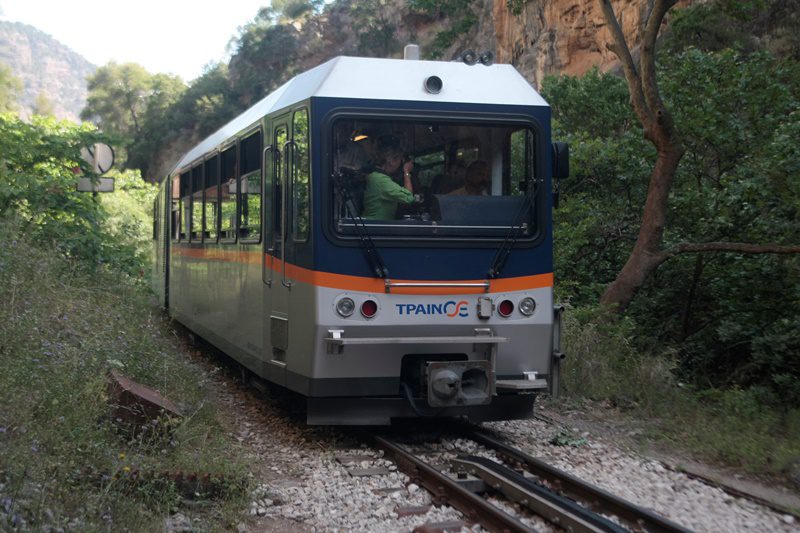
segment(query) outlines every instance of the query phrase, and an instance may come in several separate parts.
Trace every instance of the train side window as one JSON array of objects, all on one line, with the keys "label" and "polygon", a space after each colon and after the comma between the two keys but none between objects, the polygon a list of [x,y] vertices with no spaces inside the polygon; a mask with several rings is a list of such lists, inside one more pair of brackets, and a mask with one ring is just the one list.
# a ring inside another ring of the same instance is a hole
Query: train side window
[{"label": "train side window", "polygon": [[300,242],[308,240],[310,216],[310,183],[309,156],[308,113],[305,108],[294,113],[293,120],[293,168],[291,188],[292,208],[292,229],[293,239]]},{"label": "train side window", "polygon": [[220,174],[219,169],[219,154],[207,160],[204,165],[205,186],[204,209],[204,236],[207,241],[216,241],[218,228],[219,216],[219,178]]},{"label": "train side window", "polygon": [[220,224],[220,239],[230,242],[235,241],[236,235],[236,146],[233,146],[221,153]]},{"label": "train side window", "polygon": [[508,188],[504,193],[513,196],[523,194],[532,175],[533,133],[528,129],[521,129],[511,133],[509,145],[510,149],[510,176]]},{"label": "train side window", "polygon": [[153,209],[153,240],[158,240],[158,235],[159,203],[159,199],[158,194],[154,200]]},{"label": "train side window", "polygon": [[179,241],[181,232],[181,219],[180,196],[180,177],[176,175],[172,177],[171,194],[171,219],[172,239],[175,241]]},{"label": "train side window", "polygon": [[188,240],[191,229],[190,225],[191,219],[191,176],[190,172],[185,172],[180,175],[180,210],[181,214],[180,237],[181,240]]},{"label": "train side window", "polygon": [[275,176],[273,188],[273,215],[274,241],[282,241],[282,230],[283,194],[285,183],[284,163],[287,149],[286,143],[288,139],[287,125],[279,125],[275,130],[274,135],[275,142],[274,145],[279,155],[276,162]]},{"label": "train side window", "polygon": [[262,207],[261,196],[261,159],[262,133],[258,131],[241,141],[240,148],[240,173],[238,185],[240,191],[239,234],[241,239],[254,242],[260,241],[261,231],[261,211]]},{"label": "train side window", "polygon": [[192,213],[191,220],[191,241],[196,242],[202,242],[203,212],[203,192],[204,188],[203,179],[203,169],[202,165],[197,165],[191,170],[192,194],[192,205],[191,209]]}]

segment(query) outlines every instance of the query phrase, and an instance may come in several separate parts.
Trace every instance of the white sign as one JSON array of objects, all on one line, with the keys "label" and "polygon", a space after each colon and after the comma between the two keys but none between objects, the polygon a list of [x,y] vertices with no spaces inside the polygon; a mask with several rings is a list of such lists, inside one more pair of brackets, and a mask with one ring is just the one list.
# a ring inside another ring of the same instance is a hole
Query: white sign
[{"label": "white sign", "polygon": [[90,165],[94,172],[101,175],[110,170],[113,165],[115,158],[114,151],[109,145],[102,143],[97,143],[92,146],[83,148],[82,147],[81,154],[82,159]]},{"label": "white sign", "polygon": [[84,177],[80,177],[77,182],[77,192],[114,192],[115,184],[114,178],[97,178],[96,183],[92,183],[92,179]]}]

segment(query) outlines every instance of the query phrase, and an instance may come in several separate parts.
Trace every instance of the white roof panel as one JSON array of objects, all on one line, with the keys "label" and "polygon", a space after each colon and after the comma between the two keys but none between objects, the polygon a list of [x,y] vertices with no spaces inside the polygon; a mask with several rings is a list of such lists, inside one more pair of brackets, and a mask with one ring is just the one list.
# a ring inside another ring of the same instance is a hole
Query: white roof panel
[{"label": "white roof panel", "polygon": [[[342,56],[333,59],[293,78],[207,138],[185,155],[174,168],[181,168],[213,149],[234,135],[257,122],[261,117],[312,97],[455,103],[542,106],[548,105],[528,82],[511,65],[469,66],[461,62],[445,62],[346,57]],[[430,94],[424,90],[424,80],[435,75],[442,79],[442,90],[437,94]]]}]

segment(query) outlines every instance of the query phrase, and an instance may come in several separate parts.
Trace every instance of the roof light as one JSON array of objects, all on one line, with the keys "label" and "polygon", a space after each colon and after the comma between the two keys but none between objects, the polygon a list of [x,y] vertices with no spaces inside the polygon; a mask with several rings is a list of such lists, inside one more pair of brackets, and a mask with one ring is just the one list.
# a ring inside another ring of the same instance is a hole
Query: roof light
[{"label": "roof light", "polygon": [[443,81],[437,76],[431,76],[426,78],[424,82],[424,87],[427,92],[433,94],[438,94],[442,89],[443,85]]},{"label": "roof light", "polygon": [[460,57],[463,62],[468,65],[471,66],[476,64],[478,60],[478,56],[476,52],[471,49],[467,49],[462,53]]}]

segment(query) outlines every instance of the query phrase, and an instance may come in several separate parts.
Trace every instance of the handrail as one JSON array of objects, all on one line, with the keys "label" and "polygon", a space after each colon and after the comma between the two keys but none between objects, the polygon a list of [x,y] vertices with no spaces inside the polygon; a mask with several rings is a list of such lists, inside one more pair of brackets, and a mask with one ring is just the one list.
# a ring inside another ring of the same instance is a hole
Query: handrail
[{"label": "handrail", "polygon": [[[267,223],[266,209],[262,208],[262,226],[264,233],[264,252],[262,258],[262,281],[270,288],[272,284],[272,269],[267,267],[267,255],[270,255],[270,261],[272,261],[272,256],[268,253],[274,249],[269,242],[272,238],[272,232],[267,230],[271,229]],[[267,172],[268,167],[267,162],[267,152],[273,152],[274,157],[273,145],[270,144],[263,149],[262,154],[262,165],[263,173],[261,197],[262,207],[265,203],[264,199],[268,197],[265,193]],[[267,271],[269,271],[269,278],[267,278]]]},{"label": "handrail", "polygon": [[386,278],[385,283],[385,292],[390,293],[392,288],[434,288],[438,287],[445,288],[481,288],[488,293],[490,289],[490,281],[488,280],[481,282],[403,282],[394,282]]},{"label": "handrail", "polygon": [[281,232],[282,248],[281,252],[282,258],[282,278],[281,282],[284,287],[289,288],[293,285],[292,281],[286,279],[286,254],[288,238],[289,233],[287,229],[288,220],[289,200],[292,180],[290,174],[290,160],[288,147],[295,145],[294,141],[290,139],[285,142],[283,146],[285,156],[284,159],[284,186],[282,192],[282,197],[281,201],[284,202],[282,213],[282,225]]}]

